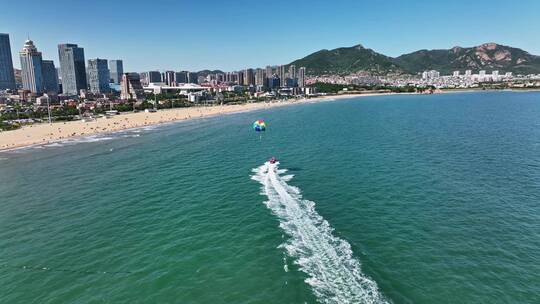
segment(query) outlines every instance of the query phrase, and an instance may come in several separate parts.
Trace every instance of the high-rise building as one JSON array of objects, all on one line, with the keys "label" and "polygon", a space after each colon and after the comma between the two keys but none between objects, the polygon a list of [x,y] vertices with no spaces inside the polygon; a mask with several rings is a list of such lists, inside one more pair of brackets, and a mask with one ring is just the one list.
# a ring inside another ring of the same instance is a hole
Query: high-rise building
[{"label": "high-rise building", "polygon": [[55,67],[54,62],[51,60],[42,60],[42,69],[43,87],[43,91],[46,93],[58,93],[59,89],[59,86],[57,70]]},{"label": "high-rise building", "polygon": [[460,72],[461,71],[457,70],[453,72],[453,77],[459,77],[460,76]]},{"label": "high-rise building", "polygon": [[182,72],[176,72],[175,74],[174,81],[178,84],[183,84],[188,83],[188,72],[184,71],[180,71]]},{"label": "high-rise building", "polygon": [[10,34],[0,33],[0,90],[9,89],[14,89],[16,88],[14,71],[13,66],[11,50],[9,36]]},{"label": "high-rise building", "polygon": [[306,82],[305,81],[305,76],[306,68],[304,67],[300,67],[298,73],[298,86],[302,88],[305,87]]},{"label": "high-rise building", "polygon": [[285,81],[286,77],[286,67],[283,65],[282,65],[278,67],[278,76],[280,80],[280,85],[283,86],[284,86]]},{"label": "high-rise building", "polygon": [[187,77],[188,75],[188,83],[197,84],[198,84],[198,73],[194,72],[188,72]]},{"label": "high-rise building", "polygon": [[78,95],[81,89],[87,89],[87,83],[85,67],[84,49],[77,46],[77,44],[58,44],[59,57],[62,81],[62,90],[65,95]]},{"label": "high-rise building", "polygon": [[157,83],[161,82],[161,73],[158,71],[151,71],[147,72],[147,82],[150,83]]},{"label": "high-rise building", "polygon": [[273,70],[272,66],[266,66],[265,70],[266,78],[271,78],[274,73],[273,74]]},{"label": "high-rise building", "polygon": [[296,67],[295,65],[290,65],[289,68],[289,78],[294,79],[296,79],[297,78]]},{"label": "high-rise building", "polygon": [[144,94],[144,90],[140,82],[140,77],[138,73],[125,73],[122,75],[121,88],[121,99],[126,100],[143,100],[145,96]]},{"label": "high-rise building", "polygon": [[164,73],[165,79],[164,77],[164,82],[169,86],[173,86],[174,84],[175,72],[173,71],[167,71]]},{"label": "high-rise building", "polygon": [[123,72],[123,61],[121,60],[109,60],[109,65],[110,77],[113,83],[118,84],[120,84]]},{"label": "high-rise building", "polygon": [[279,88],[280,84],[280,80],[279,77],[275,74],[268,78],[268,86],[270,89],[274,89]]},{"label": "high-rise building", "polygon": [[470,77],[472,75],[472,71],[470,70],[466,70],[465,72],[465,76]]},{"label": "high-rise building", "polygon": [[244,71],[244,85],[248,86],[252,86],[255,85],[255,78],[253,69],[249,68]]},{"label": "high-rise building", "polygon": [[237,84],[242,86],[243,84],[244,86],[244,72],[240,71],[239,70],[236,74]]},{"label": "high-rise building", "polygon": [[110,73],[108,67],[108,63],[106,59],[101,59],[98,58],[94,59],[88,59],[88,79],[90,91],[93,93],[101,94],[110,92],[109,81],[110,83]]},{"label": "high-rise building", "polygon": [[257,68],[255,74],[255,85],[258,86],[266,86],[265,75],[265,73],[263,69],[259,68]]},{"label": "high-rise building", "polygon": [[28,90],[33,93],[39,94],[43,92],[42,65],[42,54],[37,49],[34,45],[32,40],[26,40],[22,50],[19,52],[21,64],[21,71],[22,77],[23,89]]}]

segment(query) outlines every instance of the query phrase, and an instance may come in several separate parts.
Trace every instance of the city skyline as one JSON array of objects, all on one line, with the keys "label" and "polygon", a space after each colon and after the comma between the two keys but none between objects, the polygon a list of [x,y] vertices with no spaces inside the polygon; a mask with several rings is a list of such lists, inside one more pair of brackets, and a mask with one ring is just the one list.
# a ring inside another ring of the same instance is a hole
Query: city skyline
[{"label": "city skyline", "polygon": [[[217,69],[228,71],[285,64],[319,50],[354,45],[359,43],[389,56],[395,56],[420,49],[450,48],[456,45],[467,47],[487,42],[494,42],[519,47],[533,54],[540,54],[540,41],[531,38],[530,29],[540,28],[540,21],[533,16],[540,8],[540,3],[533,1],[526,2],[527,10],[510,7],[501,10],[502,1],[493,1],[481,3],[467,3],[463,1],[448,3],[419,2],[406,4],[389,1],[370,9],[368,5],[349,1],[331,3],[299,1],[272,6],[281,8],[277,18],[286,27],[277,29],[270,26],[241,27],[242,31],[233,31],[243,19],[237,17],[273,9],[257,3],[248,5],[216,3],[210,7],[195,3],[177,3],[166,1],[150,5],[159,13],[150,14],[145,10],[121,1],[113,3],[98,1],[92,5],[107,6],[106,10],[91,11],[87,8],[90,4],[59,1],[50,6],[32,5],[33,0],[11,4],[13,11],[24,10],[26,18],[18,18],[16,14],[9,14],[0,21],[1,32],[10,33],[12,58],[17,58],[18,52],[28,37],[33,40],[46,58],[52,58],[59,67],[56,51],[58,44],[72,43],[84,48],[88,58],[124,59],[124,71],[175,70],[190,70]],[[88,11],[88,18],[99,18],[104,21],[89,27],[84,17],[79,21],[74,21],[65,15],[78,10]],[[160,20],[171,22],[164,28],[150,26]],[[45,24],[39,21],[45,13],[50,21]],[[14,59],[14,67],[20,70],[20,62]],[[126,22],[132,23],[129,27],[121,27]],[[178,11],[183,11],[182,18],[178,18]]]}]

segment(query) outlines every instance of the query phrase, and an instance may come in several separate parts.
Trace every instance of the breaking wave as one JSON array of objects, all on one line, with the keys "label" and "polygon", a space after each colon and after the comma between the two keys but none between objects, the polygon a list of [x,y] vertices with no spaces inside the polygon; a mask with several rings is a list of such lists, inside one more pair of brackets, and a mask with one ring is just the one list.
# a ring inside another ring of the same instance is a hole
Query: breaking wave
[{"label": "breaking wave", "polygon": [[333,229],[325,219],[316,212],[314,202],[303,199],[299,188],[286,184],[294,175],[284,175],[288,170],[278,168],[278,163],[274,164],[267,163],[253,170],[254,174],[251,178],[262,184],[262,195],[267,196],[268,200],[264,204],[279,218],[280,226],[290,238],[281,246],[308,277],[305,281],[310,286],[320,303],[389,303],[378,290],[377,283],[361,272],[360,262],[354,258],[350,243],[333,235]]}]

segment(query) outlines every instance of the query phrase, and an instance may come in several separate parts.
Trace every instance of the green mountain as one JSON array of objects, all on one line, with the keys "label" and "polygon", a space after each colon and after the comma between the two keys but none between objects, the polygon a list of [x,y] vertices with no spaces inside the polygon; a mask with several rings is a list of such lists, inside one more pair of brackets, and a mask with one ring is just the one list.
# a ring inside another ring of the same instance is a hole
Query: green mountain
[{"label": "green mountain", "polygon": [[368,72],[374,74],[386,74],[392,72],[404,72],[394,62],[393,58],[380,54],[370,49],[364,48],[361,44],[356,46],[339,48],[331,50],[322,50],[290,63],[300,67],[306,67],[306,73],[310,75],[337,74],[346,74],[355,73],[361,71]]},{"label": "green mountain", "polygon": [[439,71],[443,74],[449,74],[456,69],[462,71],[470,69],[474,71],[483,70],[499,70],[502,72],[513,72],[517,74],[533,74],[540,73],[540,56],[532,55],[525,51],[520,49],[493,43],[487,43],[479,46],[466,48],[457,47],[447,50],[443,49],[439,50],[422,50],[400,56],[395,58],[395,62],[405,70],[413,74],[427,70],[434,69]]},{"label": "green mountain", "polygon": [[309,75],[337,74],[342,75],[361,72],[366,72],[375,75],[383,75],[391,73],[403,73],[416,74],[426,70],[436,69],[443,74],[449,74],[455,70],[463,71],[469,69],[475,72],[479,70],[510,72],[517,74],[533,74],[540,73],[540,56],[533,55],[520,49],[493,43],[487,43],[479,46],[466,48],[460,47],[455,47],[451,49],[427,50],[421,50],[394,58],[383,55],[359,45],[351,47],[338,48],[333,50],[321,50],[291,63],[298,67],[305,66]]}]

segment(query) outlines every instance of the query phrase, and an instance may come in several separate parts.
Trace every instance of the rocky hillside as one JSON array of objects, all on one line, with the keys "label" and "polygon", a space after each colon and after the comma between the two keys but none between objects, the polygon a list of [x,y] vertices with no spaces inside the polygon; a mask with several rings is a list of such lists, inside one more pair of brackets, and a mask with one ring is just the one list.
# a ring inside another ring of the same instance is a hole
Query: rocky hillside
[{"label": "rocky hillside", "polygon": [[442,74],[448,74],[455,70],[459,70],[463,71],[469,69],[474,71],[483,70],[499,70],[502,72],[513,72],[519,74],[523,74],[540,73],[540,56],[531,55],[527,52],[520,49],[493,43],[487,43],[479,46],[466,48],[456,47],[446,50],[422,50],[400,56],[394,59],[397,64],[410,73],[416,73],[431,69],[439,70]]},{"label": "rocky hillside", "polygon": [[421,50],[394,58],[383,55],[359,45],[329,50],[322,50],[290,63],[298,66],[306,66],[308,75],[337,74],[348,74],[360,72],[368,72],[375,75],[382,75],[390,73],[403,73],[416,74],[425,70],[435,69],[444,74],[449,74],[455,70],[463,71],[469,69],[475,72],[479,70],[510,72],[522,74],[540,73],[540,56],[533,55],[523,50],[494,43],[487,43],[474,47],[455,47],[450,49],[428,50]]}]

